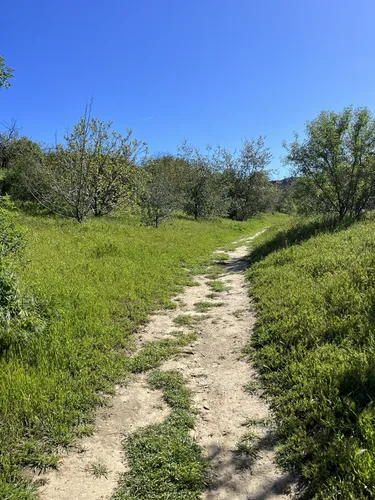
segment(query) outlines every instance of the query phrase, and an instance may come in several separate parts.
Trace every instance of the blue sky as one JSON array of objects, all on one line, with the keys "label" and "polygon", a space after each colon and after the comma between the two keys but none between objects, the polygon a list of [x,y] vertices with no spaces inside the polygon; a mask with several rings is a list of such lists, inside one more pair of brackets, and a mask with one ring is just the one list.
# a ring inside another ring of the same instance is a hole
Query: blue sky
[{"label": "blue sky", "polygon": [[94,115],[104,119],[113,119],[118,132],[132,127],[135,137],[148,142],[151,152],[176,152],[177,146],[185,138],[200,148],[208,143],[225,145],[230,148],[240,148],[242,137],[265,135],[275,157],[272,165],[281,176],[287,173],[280,165],[279,157],[283,154],[282,139],[291,140],[294,130],[302,132],[306,120],[312,119],[323,109],[341,110],[345,105],[368,106],[375,112],[375,2],[371,0],[156,0],[58,1],[21,0],[4,2],[1,9],[0,53],[16,71],[9,90],[0,89],[0,122],[16,119],[24,134],[36,140],[51,142],[76,122],[90,98],[94,98]]}]

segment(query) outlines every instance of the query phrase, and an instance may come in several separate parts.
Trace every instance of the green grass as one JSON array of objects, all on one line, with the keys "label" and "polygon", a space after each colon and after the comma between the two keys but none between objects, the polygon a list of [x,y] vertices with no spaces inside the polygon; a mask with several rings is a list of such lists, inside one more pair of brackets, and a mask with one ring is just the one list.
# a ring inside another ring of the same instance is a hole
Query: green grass
[{"label": "green grass", "polygon": [[197,340],[197,334],[193,332],[187,334],[181,333],[175,334],[173,339],[164,339],[146,343],[133,357],[128,358],[128,369],[133,373],[141,373],[157,367],[161,365],[163,361],[180,352],[183,347]]},{"label": "green grass", "polygon": [[207,271],[205,275],[205,277],[211,280],[215,280],[219,277],[225,273],[225,268],[222,266],[214,265],[216,266],[210,266]]},{"label": "green grass", "polygon": [[215,253],[213,257],[213,261],[216,262],[222,262],[224,263],[229,260],[230,257],[229,256],[227,253],[223,253],[219,252],[221,253]]},{"label": "green grass", "polygon": [[281,464],[297,471],[307,492],[307,498],[322,499],[337,499],[341,498],[357,500],[375,498],[375,240],[375,222],[371,220],[355,223],[348,221],[341,225],[331,219],[301,222],[280,231],[272,232],[257,244],[252,257],[258,262],[248,270],[253,295],[257,301],[258,321],[250,352],[263,377],[268,392],[271,396],[282,445],[279,457]]},{"label": "green grass", "polygon": [[184,315],[180,315],[173,319],[174,324],[177,326],[193,327],[198,323],[203,320],[207,318],[207,317],[195,315],[186,314]]},{"label": "green grass", "polygon": [[104,477],[107,479],[109,472],[110,472],[106,465],[101,462],[92,462],[89,467],[87,471],[91,473],[95,478],[99,478]]},{"label": "green grass", "polygon": [[145,322],[149,313],[160,308],[171,307],[171,297],[191,281],[186,269],[197,267],[219,246],[247,234],[256,232],[261,227],[270,223],[271,218],[257,219],[244,223],[227,221],[197,222],[181,219],[166,224],[157,230],[140,226],[137,222],[118,218],[94,219],[82,224],[50,217],[23,215],[22,220],[28,231],[25,262],[19,271],[22,282],[39,300],[46,322],[45,329],[37,329],[26,339],[20,337],[16,348],[11,346],[0,358],[0,498],[26,499],[32,496],[28,488],[20,479],[20,468],[27,465],[41,468],[58,465],[56,450],[70,445],[76,437],[87,433],[97,405],[105,403],[100,393],[112,391],[115,382],[123,378],[131,371],[143,370],[156,365],[178,346],[159,344],[155,356],[147,346],[143,356],[129,362],[127,353],[133,350],[133,333],[139,325]]},{"label": "green grass", "polygon": [[173,371],[164,372],[156,371],[149,376],[149,381],[152,388],[162,390],[166,403],[171,407],[171,415],[165,422],[145,428],[133,434],[126,440],[125,447],[130,466],[130,471],[122,476],[115,500],[156,499],[199,500],[207,482],[207,463],[203,458],[200,449],[190,436],[190,431],[194,424],[194,414],[191,407],[191,392],[185,385],[184,379],[180,373]]},{"label": "green grass", "polygon": [[204,313],[210,310],[211,308],[223,306],[223,303],[221,302],[198,302],[194,304],[194,306],[197,312],[202,313]]},{"label": "green grass", "polygon": [[223,282],[219,280],[211,280],[207,282],[207,284],[214,292],[218,293],[229,290],[229,287]]}]

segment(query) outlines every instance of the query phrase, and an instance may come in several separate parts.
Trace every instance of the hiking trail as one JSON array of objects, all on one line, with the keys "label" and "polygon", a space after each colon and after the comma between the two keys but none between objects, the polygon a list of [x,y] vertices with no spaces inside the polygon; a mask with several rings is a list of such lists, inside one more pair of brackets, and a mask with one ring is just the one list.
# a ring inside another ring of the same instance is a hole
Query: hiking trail
[{"label": "hiking trail", "polygon": [[[176,330],[194,329],[199,339],[162,364],[160,370],[177,370],[183,375],[193,393],[194,406],[197,412],[196,424],[192,436],[210,462],[212,469],[210,484],[201,497],[206,500],[220,499],[233,500],[287,500],[293,491],[294,478],[278,469],[275,463],[275,449],[274,426],[268,405],[261,392],[258,376],[243,351],[250,338],[255,322],[255,314],[243,273],[248,265],[248,244],[262,232],[237,242],[238,248],[225,254],[229,256],[228,260],[219,260],[221,251],[216,252],[222,271],[214,280],[221,282],[222,291],[213,292],[211,279],[204,275],[193,277],[197,285],[187,287],[174,300],[177,309],[163,311],[153,314],[148,323],[136,334],[139,348],[146,342],[172,337]],[[107,407],[98,410],[94,434],[78,441],[76,450],[67,454],[62,461],[59,470],[36,476],[40,483],[39,496],[40,500],[109,500],[115,491],[120,474],[128,469],[122,443],[124,438],[139,428],[163,421],[169,415],[169,408],[163,400],[161,392],[149,389],[145,375],[135,375],[126,386],[118,386]],[[195,323],[190,326],[176,326],[176,319],[183,315],[195,317]],[[250,443],[252,451],[246,451],[246,443]],[[199,306],[205,310],[199,313]]]}]

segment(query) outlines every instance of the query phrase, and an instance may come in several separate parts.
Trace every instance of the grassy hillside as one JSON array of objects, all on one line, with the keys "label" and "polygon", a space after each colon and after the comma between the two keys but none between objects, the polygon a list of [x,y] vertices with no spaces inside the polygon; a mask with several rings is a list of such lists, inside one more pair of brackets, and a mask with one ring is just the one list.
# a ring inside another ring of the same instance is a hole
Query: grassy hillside
[{"label": "grassy hillside", "polygon": [[375,497],[375,221],[369,220],[337,229],[334,221],[305,221],[280,231],[272,231],[256,245],[253,251],[254,265],[247,271],[259,313],[258,325],[250,350],[264,378],[277,418],[282,445],[280,453],[281,462],[299,472],[307,489],[307,498],[332,499],[343,498],[357,500]]},{"label": "grassy hillside", "polygon": [[[22,281],[34,295],[42,300],[40,307],[47,323],[46,328],[0,356],[0,498],[5,499],[26,499],[28,494],[19,480],[19,468],[25,465],[43,467],[57,465],[55,450],[70,444],[75,436],[90,432],[94,407],[101,402],[100,391],[111,391],[113,383],[132,369],[127,359],[132,347],[132,333],[151,311],[161,307],[171,307],[170,299],[179,286],[191,283],[186,269],[199,265],[217,247],[254,232],[272,222],[272,216],[243,223],[225,220],[216,222],[196,222],[189,220],[176,220],[156,230],[122,219],[91,220],[83,224],[49,218],[23,216],[22,220],[27,229],[26,263],[20,271]],[[161,346],[138,363],[142,367],[157,366],[156,357],[165,355],[177,346]]]}]

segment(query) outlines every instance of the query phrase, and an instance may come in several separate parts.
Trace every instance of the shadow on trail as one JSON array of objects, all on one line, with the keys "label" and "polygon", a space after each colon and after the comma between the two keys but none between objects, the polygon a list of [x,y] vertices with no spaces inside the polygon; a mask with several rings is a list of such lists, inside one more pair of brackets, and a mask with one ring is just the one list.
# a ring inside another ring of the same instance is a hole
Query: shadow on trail
[{"label": "shadow on trail", "polygon": [[229,450],[217,445],[212,445],[208,451],[208,460],[212,467],[211,480],[207,489],[207,498],[217,498],[218,493],[229,495],[234,498],[240,497],[249,500],[267,500],[279,496],[289,494],[292,486],[296,484],[296,478],[288,472],[283,473],[277,477],[266,480],[270,472],[267,468],[267,462],[263,465],[263,469],[257,472],[251,477],[250,481],[254,480],[254,491],[249,495],[245,497],[243,492],[233,476],[233,471],[244,470],[252,470],[261,458],[262,453],[274,450],[276,440],[273,431],[267,431],[267,433],[251,446],[251,452],[247,453],[236,450]]},{"label": "shadow on trail", "polygon": [[241,273],[245,271],[250,264],[250,257],[242,257],[238,258],[232,258],[227,264],[226,262],[225,272],[232,273]]}]

